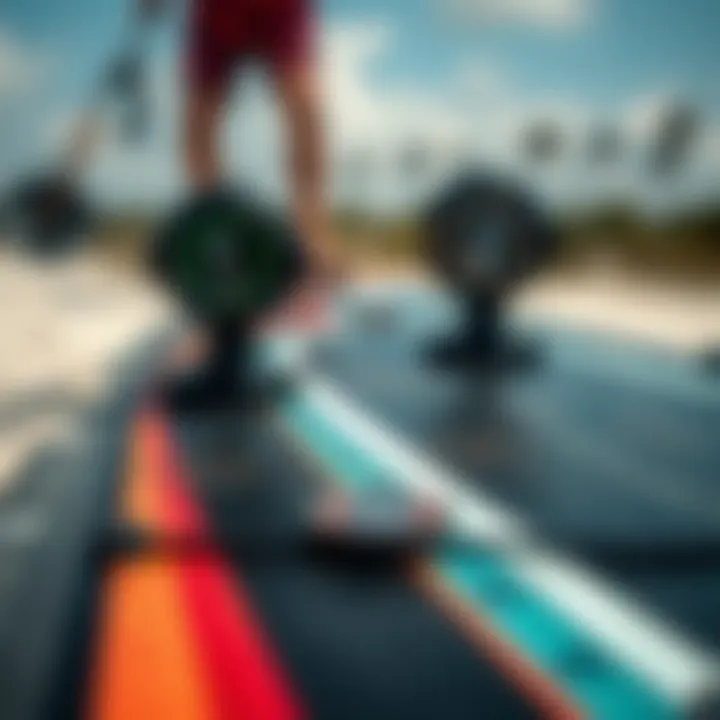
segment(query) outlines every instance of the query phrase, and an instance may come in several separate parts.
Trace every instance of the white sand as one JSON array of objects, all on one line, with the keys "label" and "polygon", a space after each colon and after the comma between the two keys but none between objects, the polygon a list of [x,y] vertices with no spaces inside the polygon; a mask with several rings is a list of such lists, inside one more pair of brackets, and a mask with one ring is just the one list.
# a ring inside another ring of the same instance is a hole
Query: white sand
[{"label": "white sand", "polygon": [[517,301],[517,310],[524,315],[554,318],[560,323],[592,330],[606,331],[643,341],[665,344],[680,351],[695,352],[712,345],[720,345],[720,283],[716,286],[672,285],[644,278],[595,273],[581,276],[546,279],[529,288]]},{"label": "white sand", "polygon": [[[154,325],[161,323],[168,311],[159,298],[139,284],[113,274],[88,258],[42,268],[4,252],[0,257],[0,492],[6,487],[33,451],[47,443],[67,437],[78,408],[100,398],[112,377],[112,362]],[[47,402],[47,409],[43,409],[42,396],[63,398],[64,404]],[[34,408],[23,412],[35,398]]]}]

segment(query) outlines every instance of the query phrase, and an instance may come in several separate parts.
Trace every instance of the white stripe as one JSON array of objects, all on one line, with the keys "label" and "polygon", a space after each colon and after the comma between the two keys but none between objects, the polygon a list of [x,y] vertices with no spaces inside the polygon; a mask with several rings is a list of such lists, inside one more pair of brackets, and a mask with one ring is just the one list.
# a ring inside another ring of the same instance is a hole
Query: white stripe
[{"label": "white stripe", "polygon": [[[559,551],[545,547],[534,540],[532,554],[522,553],[513,558],[513,567],[527,583],[557,607],[581,629],[588,632],[616,659],[632,667],[671,701],[685,708],[711,691],[719,692],[720,659],[715,655],[700,649],[662,621],[652,616],[619,589]],[[339,428],[393,473],[393,478],[441,500],[456,517],[463,530],[494,542],[500,537],[508,547],[519,541],[527,548],[530,533],[519,518],[461,478],[393,433],[392,429],[381,425],[326,382],[314,381],[306,386],[306,398]]]}]

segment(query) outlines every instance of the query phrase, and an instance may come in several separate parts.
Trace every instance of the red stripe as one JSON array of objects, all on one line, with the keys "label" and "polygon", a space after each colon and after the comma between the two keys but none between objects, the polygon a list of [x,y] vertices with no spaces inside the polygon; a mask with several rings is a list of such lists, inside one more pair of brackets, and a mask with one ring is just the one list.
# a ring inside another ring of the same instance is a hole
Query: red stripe
[{"label": "red stripe", "polygon": [[[206,665],[217,707],[217,717],[230,720],[295,720],[305,715],[293,689],[287,680],[273,651],[261,628],[247,595],[233,570],[219,554],[207,554],[189,561],[182,566],[181,581],[187,605],[196,628],[203,660]],[[201,508],[187,491],[178,455],[166,426],[158,426],[156,437],[157,476],[160,481],[164,512],[164,525],[171,531],[182,529],[209,535],[209,526]]]}]

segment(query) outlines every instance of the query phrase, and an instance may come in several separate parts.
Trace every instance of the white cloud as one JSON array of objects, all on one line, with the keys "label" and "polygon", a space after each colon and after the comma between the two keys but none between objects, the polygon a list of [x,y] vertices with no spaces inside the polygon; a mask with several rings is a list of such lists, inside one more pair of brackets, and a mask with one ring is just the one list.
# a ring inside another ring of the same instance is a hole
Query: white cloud
[{"label": "white cloud", "polygon": [[14,94],[32,89],[41,77],[42,64],[38,56],[19,42],[8,29],[0,26],[0,95]]},{"label": "white cloud", "polygon": [[528,25],[546,30],[559,31],[573,30],[585,26],[590,19],[594,8],[593,0],[439,0],[441,10],[450,20],[457,23],[498,24],[511,24]]},{"label": "white cloud", "polygon": [[[372,66],[385,60],[397,41],[393,26],[381,19],[360,24],[332,25],[327,28],[324,51],[324,76],[330,141],[336,163],[340,163],[350,155],[362,154],[371,165],[370,184],[362,197],[363,205],[377,207],[395,205],[407,196],[407,189],[398,182],[396,156],[410,142],[423,144],[436,156],[455,151],[469,134],[467,118],[442,102],[431,90],[402,84],[379,86],[371,76]],[[339,193],[348,198],[341,185],[342,172],[336,174]]]},{"label": "white cloud", "polygon": [[377,107],[380,99],[372,88],[367,73],[372,63],[387,51],[392,41],[391,27],[383,22],[377,21],[363,24],[328,26],[324,36],[322,58],[324,87],[329,128],[338,141],[358,140],[358,136],[375,134],[382,130]]},{"label": "white cloud", "polygon": [[486,59],[473,58],[458,65],[453,83],[453,89],[457,92],[482,101],[496,100],[499,96],[503,96],[508,88],[509,82],[505,72],[495,63]]}]

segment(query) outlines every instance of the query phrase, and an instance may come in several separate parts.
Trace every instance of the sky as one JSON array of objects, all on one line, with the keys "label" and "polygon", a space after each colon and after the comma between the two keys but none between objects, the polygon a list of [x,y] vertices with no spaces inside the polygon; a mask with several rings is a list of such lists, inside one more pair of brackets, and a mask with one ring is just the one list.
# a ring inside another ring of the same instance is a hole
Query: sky
[{"label": "sky", "polygon": [[[576,205],[626,197],[650,208],[674,207],[712,196],[720,179],[720,3],[715,0],[327,0],[321,5],[322,71],[335,200],[395,212],[414,203],[461,165],[473,162],[525,177],[555,202]],[[57,156],[102,65],[119,45],[129,14],[124,0],[0,0],[0,185],[32,166],[46,164]],[[178,6],[164,25],[148,37],[153,111],[149,136],[143,144],[129,148],[110,132],[86,178],[100,202],[110,205],[153,205],[174,202],[185,189],[176,135],[182,94],[177,66],[182,52],[183,7]],[[249,69],[239,77],[223,138],[229,176],[256,184],[269,194],[285,195],[283,133],[271,89],[260,70]],[[702,128],[688,166],[680,176],[659,183],[642,164],[662,110],[675,100],[690,102],[701,112]],[[565,134],[563,153],[548,167],[529,167],[519,148],[523,128],[537,120],[554,122]],[[584,151],[589,130],[606,122],[621,130],[626,150],[621,161],[601,171],[588,165]],[[414,182],[399,176],[397,158],[404,147],[425,147],[430,170]],[[365,183],[342,172],[356,158],[363,158]]]}]

